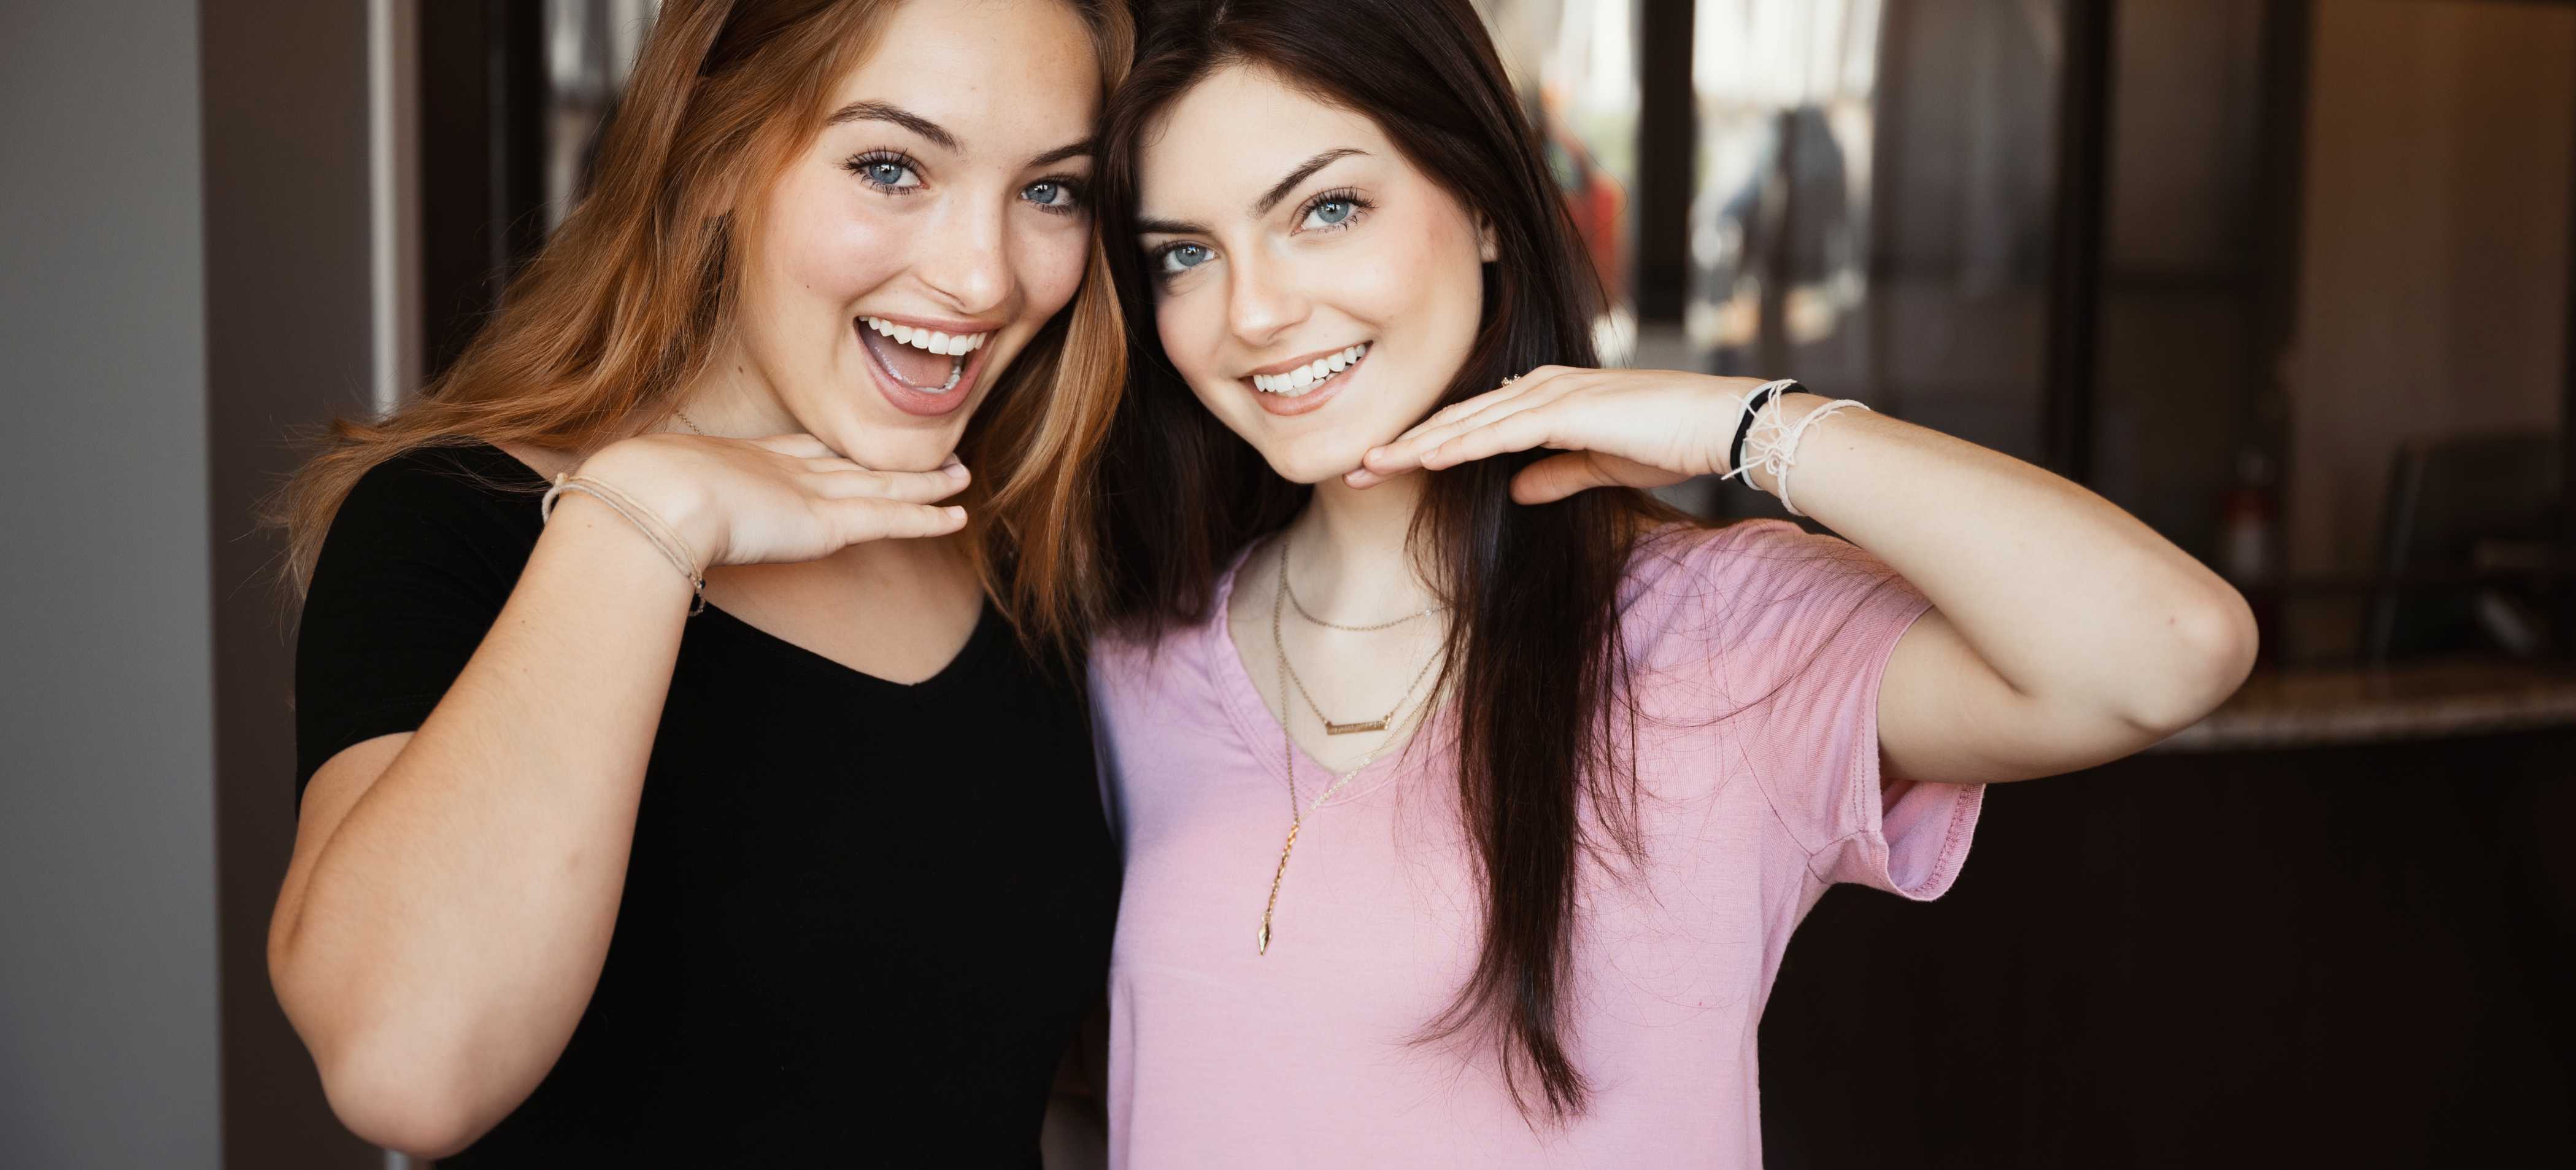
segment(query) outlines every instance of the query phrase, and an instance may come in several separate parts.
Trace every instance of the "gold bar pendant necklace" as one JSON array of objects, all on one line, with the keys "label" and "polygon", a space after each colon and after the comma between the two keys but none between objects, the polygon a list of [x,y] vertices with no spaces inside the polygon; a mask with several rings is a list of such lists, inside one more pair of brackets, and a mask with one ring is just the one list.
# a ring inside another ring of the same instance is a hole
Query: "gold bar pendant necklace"
[{"label": "gold bar pendant necklace", "polygon": [[[1280,544],[1278,581],[1273,600],[1272,629],[1282,703],[1283,764],[1292,818],[1276,868],[1257,937],[1257,954],[1266,956],[1277,899],[1306,810],[1299,802],[1296,786],[1294,741],[1285,717],[1285,693],[1292,687],[1331,736],[1388,730],[1440,656],[1435,646],[1392,709],[1376,720],[1341,724],[1326,718],[1303,687],[1286,655],[1282,630],[1283,600],[1296,605],[1300,616],[1315,624],[1353,632],[1368,632],[1390,628],[1439,612],[1438,605],[1390,622],[1367,626],[1352,626],[1323,621],[1295,602],[1287,571],[1287,539],[1283,533]],[[1315,799],[1311,809],[1319,809],[1374,759],[1374,753],[1363,757],[1352,771],[1344,774]]]}]

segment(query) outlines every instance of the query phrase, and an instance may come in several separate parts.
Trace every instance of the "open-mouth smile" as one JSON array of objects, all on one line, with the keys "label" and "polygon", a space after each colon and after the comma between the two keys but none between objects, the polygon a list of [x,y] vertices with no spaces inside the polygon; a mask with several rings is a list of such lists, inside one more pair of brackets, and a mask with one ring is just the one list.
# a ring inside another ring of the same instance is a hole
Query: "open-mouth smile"
[{"label": "open-mouth smile", "polygon": [[854,325],[879,375],[880,388],[895,407],[916,415],[944,415],[961,405],[985,361],[984,347],[996,331],[990,327],[973,328],[968,323],[903,321],[877,316],[861,316]]}]

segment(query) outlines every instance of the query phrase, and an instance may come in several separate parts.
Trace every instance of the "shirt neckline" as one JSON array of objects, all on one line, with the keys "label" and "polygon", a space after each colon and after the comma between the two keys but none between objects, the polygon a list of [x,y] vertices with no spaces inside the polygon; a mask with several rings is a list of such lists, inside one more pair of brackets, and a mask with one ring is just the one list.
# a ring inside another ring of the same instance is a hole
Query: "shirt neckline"
[{"label": "shirt neckline", "polygon": [[[1215,585],[1210,617],[1198,631],[1212,686],[1235,729],[1265,773],[1285,788],[1290,782],[1281,750],[1283,740],[1294,757],[1298,776],[1311,784],[1296,789],[1301,809],[1321,790],[1312,784],[1332,785],[1342,776],[1327,769],[1292,739],[1261,697],[1229,633],[1230,599],[1240,570],[1260,541],[1254,541],[1236,554]],[[1444,733],[1445,708],[1427,713],[1406,741],[1352,772],[1340,792],[1315,807],[1329,808],[1355,801],[1403,775],[1404,766],[1427,737]]]},{"label": "shirt neckline", "polygon": [[[965,641],[933,674],[913,683],[901,682],[855,667],[766,629],[716,604],[706,603],[698,617],[714,616],[789,657],[826,671],[905,694],[923,695],[943,688],[967,672],[1002,618],[989,596],[980,598],[977,617]],[[550,485],[552,481],[508,451],[488,441],[479,440],[455,449],[486,454],[505,470],[540,488]]]}]

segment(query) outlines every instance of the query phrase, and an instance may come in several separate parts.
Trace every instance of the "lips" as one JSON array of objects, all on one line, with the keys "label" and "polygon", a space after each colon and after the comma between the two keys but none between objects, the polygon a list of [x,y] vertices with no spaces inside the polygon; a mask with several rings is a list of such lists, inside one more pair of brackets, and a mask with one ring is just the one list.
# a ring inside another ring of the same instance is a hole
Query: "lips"
[{"label": "lips", "polygon": [[1264,410],[1275,415],[1292,416],[1319,409],[1357,376],[1355,369],[1365,361],[1374,343],[1365,342],[1335,350],[1307,355],[1296,360],[1262,368],[1238,379],[1253,390],[1255,399]]},{"label": "lips", "polygon": [[989,329],[976,331],[960,328],[953,332],[924,323],[900,322],[886,318],[863,315],[853,325],[876,370],[879,388],[896,408],[917,415],[941,415],[962,406],[987,355],[983,349],[994,333]]}]

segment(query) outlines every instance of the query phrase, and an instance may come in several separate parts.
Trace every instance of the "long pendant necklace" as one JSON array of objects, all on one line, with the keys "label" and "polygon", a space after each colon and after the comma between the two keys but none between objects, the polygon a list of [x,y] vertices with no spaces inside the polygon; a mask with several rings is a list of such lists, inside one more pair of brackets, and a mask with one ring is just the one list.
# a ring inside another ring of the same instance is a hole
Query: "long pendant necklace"
[{"label": "long pendant necklace", "polygon": [[[1296,676],[1285,651],[1282,630],[1283,599],[1289,598],[1286,537],[1281,537],[1278,581],[1274,593],[1271,627],[1283,705],[1283,763],[1291,820],[1267,899],[1257,939],[1257,955],[1266,955],[1279,891],[1306,812],[1320,809],[1374,758],[1374,754],[1360,758],[1359,766],[1341,776],[1314,799],[1311,807],[1301,805],[1297,794],[1294,741],[1284,714],[1285,693],[1292,685],[1330,735],[1388,729],[1440,655],[1435,647],[1395,705],[1384,718],[1361,724],[1336,724],[1322,716]],[[1384,629],[1436,612],[1434,608],[1367,629]],[[1355,629],[1315,619],[1299,605],[1301,616],[1333,628]]]}]

